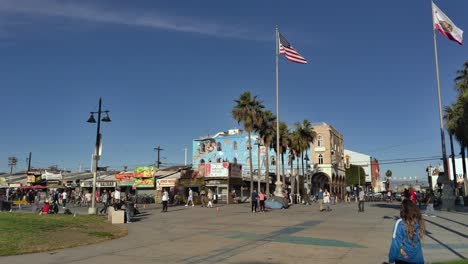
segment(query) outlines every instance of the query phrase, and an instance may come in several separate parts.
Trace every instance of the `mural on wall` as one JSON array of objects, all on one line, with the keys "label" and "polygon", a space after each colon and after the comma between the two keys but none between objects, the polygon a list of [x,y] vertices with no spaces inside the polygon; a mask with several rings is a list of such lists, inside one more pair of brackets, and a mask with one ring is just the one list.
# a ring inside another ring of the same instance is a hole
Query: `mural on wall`
[{"label": "mural on wall", "polygon": [[[250,170],[249,165],[249,160],[248,139],[247,134],[237,134],[233,135],[221,136],[213,138],[205,138],[197,140],[193,140],[192,153],[193,160],[192,163],[195,168],[200,164],[226,162],[242,164],[243,175],[248,175]],[[270,172],[275,172],[275,164],[276,154],[274,149],[260,146],[260,162],[262,173],[264,173],[266,169],[266,156],[270,156],[269,163],[269,168]],[[258,170],[257,160],[258,162],[258,145],[253,144],[258,137],[254,133],[251,137],[253,170]],[[201,174],[204,172],[200,172],[197,174]],[[286,171],[289,171],[286,166]]]}]

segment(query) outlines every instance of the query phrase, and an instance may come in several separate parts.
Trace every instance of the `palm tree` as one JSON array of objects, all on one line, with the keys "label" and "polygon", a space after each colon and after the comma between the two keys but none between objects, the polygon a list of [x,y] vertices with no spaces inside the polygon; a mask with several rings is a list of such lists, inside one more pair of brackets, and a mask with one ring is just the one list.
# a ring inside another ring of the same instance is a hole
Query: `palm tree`
[{"label": "palm tree", "polygon": [[465,148],[468,152],[468,61],[465,61],[462,69],[456,71],[457,75],[454,81],[455,81],[456,89],[459,93],[458,98],[456,104],[457,105],[456,112],[458,116],[458,119],[456,123],[455,136],[461,147],[461,151],[460,153],[462,156],[463,170],[464,178],[467,179],[467,172],[465,158]]},{"label": "palm tree", "polygon": [[[460,117],[460,112],[459,112],[456,104],[451,105],[453,106],[446,106],[444,109],[444,115],[443,117],[445,121],[445,125],[449,133],[449,137],[451,150],[452,163],[452,167],[454,178],[454,186],[457,186],[455,160],[453,142],[453,136],[457,133],[459,123],[458,121]],[[463,146],[462,148],[462,153],[463,151]]]},{"label": "palm tree", "polygon": [[[301,154],[302,168],[302,173],[304,178],[306,175],[304,168],[304,153],[305,151],[307,155],[307,151],[310,147],[310,143],[314,143],[312,142],[314,141],[316,136],[316,132],[314,131],[312,126],[310,122],[306,119],[304,119],[301,125],[302,150]],[[302,194],[305,195],[305,194],[306,193]]]},{"label": "palm tree", "polygon": [[[299,153],[300,155],[302,149],[301,142],[301,137],[300,130],[301,128],[299,123],[295,123],[295,128],[289,135],[288,145],[290,154],[289,156],[289,160],[291,167],[291,175],[290,179],[291,185],[291,194],[294,195],[296,191],[295,189],[297,180],[298,182],[299,166]],[[293,168],[294,160],[296,160],[297,168],[296,173],[293,173]],[[298,183],[297,186],[299,187]]]},{"label": "palm tree", "polygon": [[250,195],[253,191],[253,174],[252,153],[252,149],[251,134],[254,130],[260,119],[262,111],[264,107],[263,102],[258,100],[256,96],[251,96],[251,92],[247,91],[242,93],[239,100],[234,100],[236,104],[232,110],[232,116],[239,124],[242,123],[244,128],[248,135],[249,162],[250,176]]},{"label": "palm tree", "polygon": [[[270,194],[270,188],[269,184],[270,180],[269,169],[269,154],[268,150],[272,143],[274,138],[275,132],[274,125],[275,127],[276,117],[270,110],[265,110],[262,114],[261,122],[258,127],[258,131],[263,145],[267,148],[266,157],[266,171],[265,175],[266,187],[266,193],[268,197]],[[260,165],[259,170],[260,172]]]}]

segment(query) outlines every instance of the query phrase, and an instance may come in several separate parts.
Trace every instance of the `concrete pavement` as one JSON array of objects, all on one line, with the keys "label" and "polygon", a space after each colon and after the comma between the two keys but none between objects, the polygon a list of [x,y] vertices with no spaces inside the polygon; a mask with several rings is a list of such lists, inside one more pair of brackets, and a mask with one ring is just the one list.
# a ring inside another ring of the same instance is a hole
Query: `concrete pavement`
[{"label": "concrete pavement", "polygon": [[[334,205],[332,212],[319,213],[317,203],[310,206],[296,205],[286,210],[276,210],[265,213],[251,213],[248,204],[222,206],[218,208],[184,207],[170,207],[168,213],[162,213],[153,207],[148,209],[131,224],[127,224],[129,235],[123,238],[94,245],[35,254],[0,258],[4,263],[61,263],[179,263],[288,263],[303,262],[326,263],[380,263],[386,261],[395,219],[399,214],[399,203],[390,204],[382,203],[366,203],[365,213],[357,213],[357,203]],[[427,262],[468,258],[468,214],[460,212],[439,212],[439,218],[428,217],[426,223],[428,234],[425,238],[423,248],[425,257]]]}]

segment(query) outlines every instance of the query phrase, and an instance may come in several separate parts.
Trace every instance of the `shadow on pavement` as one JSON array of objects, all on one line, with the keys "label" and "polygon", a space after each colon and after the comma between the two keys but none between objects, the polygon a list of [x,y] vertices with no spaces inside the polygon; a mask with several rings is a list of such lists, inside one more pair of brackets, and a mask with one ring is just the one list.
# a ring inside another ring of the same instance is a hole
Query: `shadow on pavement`
[{"label": "shadow on pavement", "polygon": [[380,204],[374,204],[368,205],[372,207],[386,208],[391,209],[395,209],[400,210],[401,205],[399,204],[382,204],[378,203]]}]

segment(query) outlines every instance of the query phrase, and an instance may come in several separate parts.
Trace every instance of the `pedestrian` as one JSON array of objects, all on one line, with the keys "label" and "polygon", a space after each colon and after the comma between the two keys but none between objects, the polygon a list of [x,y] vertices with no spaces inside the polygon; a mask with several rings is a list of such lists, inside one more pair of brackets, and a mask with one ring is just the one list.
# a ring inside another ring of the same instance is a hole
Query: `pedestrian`
[{"label": "pedestrian", "polygon": [[91,201],[92,194],[91,194],[89,190],[85,195],[86,206],[87,205],[88,207]]},{"label": "pedestrian", "polygon": [[64,209],[66,208],[67,200],[67,195],[68,197],[66,190],[63,191],[61,197],[62,195],[62,205]]},{"label": "pedestrian", "polygon": [[392,194],[390,190],[388,190],[387,195],[387,203],[391,203],[392,201]]},{"label": "pedestrian", "polygon": [[260,207],[260,212],[262,212],[262,214],[265,210],[265,195],[261,190],[258,196]]},{"label": "pedestrian", "polygon": [[207,208],[212,208],[213,206],[213,193],[211,189],[208,190],[208,196],[207,194],[208,200]]},{"label": "pedestrian", "polygon": [[325,208],[326,211],[330,211],[330,205],[329,207],[330,201],[330,194],[326,188],[325,191],[323,193],[323,201]]},{"label": "pedestrian", "polygon": [[318,198],[319,206],[319,210],[320,212],[323,211],[323,193],[322,189],[319,189]]},{"label": "pedestrian", "polygon": [[191,188],[189,188],[189,194],[186,205],[184,206],[188,206],[191,202],[193,208],[194,205],[193,198],[193,192]]},{"label": "pedestrian", "polygon": [[105,214],[107,213],[107,209],[109,204],[109,195],[107,191],[108,190],[104,190],[102,195],[101,196],[103,207],[100,211],[100,214]]},{"label": "pedestrian", "polygon": [[162,212],[167,212],[169,197],[169,195],[167,191],[168,190],[164,190],[162,196],[162,201],[163,207]]},{"label": "pedestrian", "polygon": [[200,193],[201,207],[206,207],[206,192],[205,190],[201,190]]},{"label": "pedestrian", "polygon": [[416,204],[417,200],[417,197],[415,192],[414,189],[411,188],[409,191],[410,198],[412,202]]},{"label": "pedestrian", "polygon": [[359,201],[358,206],[358,212],[364,212],[364,207],[365,195],[363,189],[360,189],[359,194],[359,198],[358,196]]},{"label": "pedestrian", "polygon": [[435,198],[432,190],[431,190],[427,193],[426,204],[426,210],[424,216],[427,216],[436,217],[434,210],[434,198]]},{"label": "pedestrian", "polygon": [[389,254],[389,263],[419,263],[423,264],[424,260],[421,243],[421,240],[425,233],[425,224],[420,212],[415,203],[408,199],[406,199],[401,203],[400,214],[401,218],[396,221],[394,228]]},{"label": "pedestrian", "polygon": [[251,201],[252,213],[258,212],[257,211],[258,195],[256,191],[254,190],[253,189],[251,197]]}]

